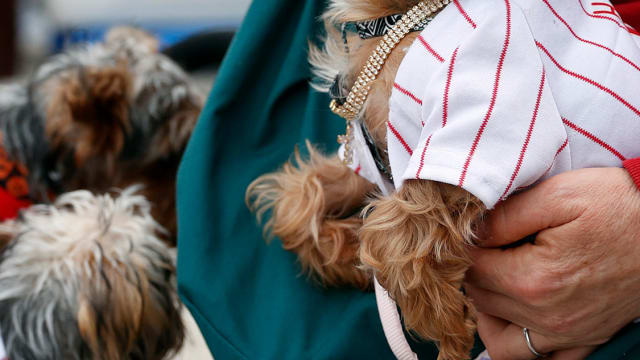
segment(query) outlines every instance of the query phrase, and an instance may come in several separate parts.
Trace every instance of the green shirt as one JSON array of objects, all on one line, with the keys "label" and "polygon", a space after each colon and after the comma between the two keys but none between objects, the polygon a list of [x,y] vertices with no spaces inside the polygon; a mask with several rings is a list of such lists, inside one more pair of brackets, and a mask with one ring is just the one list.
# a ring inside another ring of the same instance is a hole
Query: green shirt
[{"label": "green shirt", "polygon": [[[243,203],[246,186],[261,174],[275,170],[290,157],[295,145],[309,139],[329,152],[337,149],[336,136],[344,130],[344,122],[328,110],[328,96],[313,91],[309,85],[311,76],[307,58],[308,41],[316,39],[323,26],[318,19],[325,5],[321,0],[255,0],[225,59],[185,155],[178,176],[178,216],[179,223],[178,280],[181,297],[194,316],[216,360],[235,359],[394,359],[382,331],[373,294],[349,289],[324,289],[303,276],[294,254],[284,251],[277,239],[268,245],[263,240],[261,227]],[[593,355],[592,359],[616,359],[627,353],[627,359],[640,358],[640,327],[630,329]],[[421,359],[435,359],[437,353],[433,344],[412,344]]]}]

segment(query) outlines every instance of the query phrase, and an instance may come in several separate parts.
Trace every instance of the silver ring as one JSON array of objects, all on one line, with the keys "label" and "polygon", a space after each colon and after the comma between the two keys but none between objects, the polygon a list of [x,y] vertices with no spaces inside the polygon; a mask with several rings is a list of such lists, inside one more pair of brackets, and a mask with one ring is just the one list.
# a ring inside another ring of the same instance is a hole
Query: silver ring
[{"label": "silver ring", "polygon": [[530,338],[529,331],[527,327],[523,328],[523,332],[527,346],[531,353],[535,355],[538,358],[544,358],[548,356],[548,354],[544,354],[540,353],[534,348]]}]

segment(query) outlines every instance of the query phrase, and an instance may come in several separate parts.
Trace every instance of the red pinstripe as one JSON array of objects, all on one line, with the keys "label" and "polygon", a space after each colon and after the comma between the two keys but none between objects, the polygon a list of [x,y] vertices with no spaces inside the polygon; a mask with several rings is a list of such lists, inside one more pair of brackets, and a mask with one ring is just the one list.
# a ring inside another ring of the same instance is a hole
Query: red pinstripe
[{"label": "red pinstripe", "polygon": [[562,120],[564,124],[565,124],[577,132],[591,140],[602,147],[610,152],[617,157],[622,161],[625,161],[626,159],[622,154],[610,145],[605,142],[586,130],[581,128],[575,124],[564,118]]},{"label": "red pinstripe", "polygon": [[447,79],[445,89],[443,100],[443,112],[442,127],[446,126],[448,115],[448,101],[449,93],[454,67],[455,62],[457,54],[459,48],[456,48],[454,52],[449,66]]},{"label": "red pinstripe", "polygon": [[564,142],[559,148],[556,153],[551,164],[545,172],[540,178],[544,178],[549,172],[552,168],[557,158],[561,152],[565,149],[568,144],[568,137]]},{"label": "red pinstripe", "polygon": [[597,88],[610,95],[632,111],[637,115],[640,116],[640,110],[634,106],[615,92],[601,84],[587,77],[569,70],[560,65],[554,57],[550,53],[541,43],[536,40],[537,45],[550,59],[559,69],[567,74],[585,82]]},{"label": "red pinstripe", "polygon": [[610,21],[614,23],[619,27],[630,32],[631,33],[640,36],[640,33],[634,29],[621,24],[615,19],[605,16],[601,16],[592,14],[588,12],[582,3],[582,0],[578,0],[579,3],[582,9],[586,15],[593,18],[602,19]]},{"label": "red pinstripe", "polygon": [[421,100],[416,96],[408,90],[396,83],[393,84],[394,88],[395,88],[403,94],[407,96],[420,105],[422,105],[422,100]]},{"label": "red pinstripe", "polygon": [[462,7],[459,2],[459,0],[454,0],[454,2],[456,6],[460,12],[470,25],[475,29],[476,27],[476,25],[474,21],[473,21]]},{"label": "red pinstripe", "polygon": [[391,123],[390,121],[386,121],[389,128],[397,139],[398,139],[405,149],[409,154],[410,155],[414,154],[412,150],[400,134]]},{"label": "red pinstripe", "polygon": [[591,41],[585,39],[578,36],[564,18],[561,17],[547,0],[542,0],[549,8],[552,12],[567,28],[574,37],[580,41],[603,49],[615,56],[626,62],[640,72],[640,67],[624,56],[601,44]]},{"label": "red pinstripe", "polygon": [[361,170],[361,166],[359,164],[358,167],[354,170],[356,171],[354,171],[356,175],[360,175],[359,174]]},{"label": "red pinstripe", "polygon": [[557,157],[564,149],[568,144],[568,138],[566,138],[564,142],[557,151],[554,157],[554,162]]},{"label": "red pinstripe", "polygon": [[543,68],[542,75],[536,102],[534,110],[530,124],[525,141],[522,147],[518,161],[515,168],[513,172],[509,183],[501,197],[504,198],[512,187],[513,183],[517,177],[521,168],[525,154],[527,150],[531,137],[532,132],[536,121],[543,91],[545,79],[545,72]]},{"label": "red pinstripe", "polygon": [[492,96],[488,110],[484,118],[483,122],[478,131],[463,168],[463,170],[459,180],[459,186],[462,187],[468,170],[469,165],[484,131],[493,111],[495,104],[498,92],[501,75],[506,55],[510,40],[511,28],[511,10],[509,0],[505,0],[506,8],[506,31],[504,45],[499,59]]},{"label": "red pinstripe", "polygon": [[592,2],[591,5],[598,6],[604,6],[610,9],[608,10],[610,11],[604,11],[602,10],[598,11],[594,11],[594,14],[610,14],[616,16],[617,16],[617,13],[615,11],[615,7],[610,4],[605,3],[601,2]]},{"label": "red pinstripe", "polygon": [[594,18],[602,19],[607,20],[613,22],[618,26],[621,28],[625,29],[627,28],[622,25],[615,19],[609,17],[596,15],[589,13],[584,6],[582,2],[582,0],[578,0],[579,3],[582,9],[587,16]]},{"label": "red pinstripe", "polygon": [[428,52],[431,54],[441,63],[445,61],[443,57],[436,52],[426,41],[422,36],[423,35],[419,35],[418,38],[418,39]]},{"label": "red pinstripe", "polygon": [[416,174],[416,179],[420,179],[420,174],[424,165],[424,159],[427,148],[429,145],[432,135],[432,133],[428,138],[423,149],[421,156],[420,164]]},{"label": "red pinstripe", "polygon": [[[568,144],[568,138],[566,138],[562,145],[558,148],[554,157],[551,164],[540,178],[541,179],[545,177],[549,172],[552,168],[557,158],[561,152],[565,149]],[[529,186],[523,186],[518,188],[517,187],[516,191],[522,190]]]}]

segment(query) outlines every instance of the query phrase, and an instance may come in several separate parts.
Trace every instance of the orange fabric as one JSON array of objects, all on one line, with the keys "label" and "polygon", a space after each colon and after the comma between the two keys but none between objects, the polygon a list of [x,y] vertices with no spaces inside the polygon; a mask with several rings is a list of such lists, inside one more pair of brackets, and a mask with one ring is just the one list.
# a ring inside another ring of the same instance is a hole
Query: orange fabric
[{"label": "orange fabric", "polygon": [[23,208],[28,207],[31,203],[29,199],[29,189],[27,179],[27,172],[25,168],[14,162],[9,158],[4,149],[0,145],[0,221],[15,218],[18,214],[19,210]]}]

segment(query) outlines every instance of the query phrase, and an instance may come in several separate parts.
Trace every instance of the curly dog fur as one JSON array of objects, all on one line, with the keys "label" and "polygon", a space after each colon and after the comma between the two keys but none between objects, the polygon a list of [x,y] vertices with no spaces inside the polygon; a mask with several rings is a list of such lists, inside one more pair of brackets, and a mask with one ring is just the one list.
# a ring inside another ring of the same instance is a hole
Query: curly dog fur
[{"label": "curly dog fur", "polygon": [[420,337],[436,340],[440,343],[441,358],[450,359],[466,358],[474,341],[475,325],[475,311],[471,303],[460,291],[467,270],[471,264],[467,246],[473,245],[473,230],[475,221],[484,210],[484,205],[469,193],[452,185],[420,180],[412,180],[406,182],[396,194],[373,201],[369,206],[373,209],[365,221],[360,233],[361,247],[360,258],[368,266],[373,268],[380,283],[396,301],[402,312],[405,326]]},{"label": "curly dog fur", "polygon": [[372,191],[374,186],[342,164],[336,155],[330,158],[322,156],[314,147],[307,143],[310,156],[308,160],[303,160],[298,150],[295,151],[295,163],[287,163],[280,172],[265,175],[255,180],[247,189],[247,201],[260,219],[268,210],[272,210],[272,215],[265,225],[265,231],[270,235],[277,235],[281,240],[284,248],[297,254],[304,270],[325,284],[334,286],[349,285],[364,289],[368,288],[371,283],[370,273],[358,269],[359,240],[356,234],[362,225],[362,220],[357,213],[363,205],[366,194]]}]

